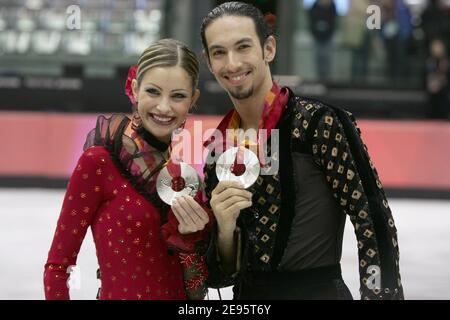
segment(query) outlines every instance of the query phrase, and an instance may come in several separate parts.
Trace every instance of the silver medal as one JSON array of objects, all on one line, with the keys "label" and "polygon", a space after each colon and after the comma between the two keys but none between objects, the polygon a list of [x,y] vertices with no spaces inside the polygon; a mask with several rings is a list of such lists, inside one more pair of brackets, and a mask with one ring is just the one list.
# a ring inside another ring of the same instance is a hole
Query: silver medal
[{"label": "silver medal", "polygon": [[180,196],[188,196],[195,197],[200,186],[200,178],[196,170],[188,164],[182,162],[180,163],[181,171],[181,177],[184,181],[184,188],[179,191],[175,191],[172,185],[172,181],[173,179],[168,170],[165,166],[159,173],[157,177],[156,186],[157,192],[159,196],[163,201],[171,206],[174,199]]},{"label": "silver medal", "polygon": [[[242,183],[246,189],[249,187],[257,180],[260,172],[260,164],[258,159],[254,152],[246,148],[233,147],[221,154],[216,163],[216,174],[219,181],[236,181]],[[243,163],[245,166],[245,170],[243,174],[239,175],[235,175],[232,171],[232,167],[235,162],[237,154],[240,148],[243,153]]]}]

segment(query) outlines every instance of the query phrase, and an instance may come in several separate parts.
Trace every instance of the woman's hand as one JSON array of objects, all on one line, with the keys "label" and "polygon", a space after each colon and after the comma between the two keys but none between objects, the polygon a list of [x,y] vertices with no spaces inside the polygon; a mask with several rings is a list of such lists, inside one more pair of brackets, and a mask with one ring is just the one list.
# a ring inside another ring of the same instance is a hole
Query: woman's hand
[{"label": "woman's hand", "polygon": [[209,221],[208,213],[190,196],[183,196],[175,198],[173,202],[171,207],[173,212],[179,223],[178,230],[181,234],[185,234],[194,233],[198,231],[203,230]]}]

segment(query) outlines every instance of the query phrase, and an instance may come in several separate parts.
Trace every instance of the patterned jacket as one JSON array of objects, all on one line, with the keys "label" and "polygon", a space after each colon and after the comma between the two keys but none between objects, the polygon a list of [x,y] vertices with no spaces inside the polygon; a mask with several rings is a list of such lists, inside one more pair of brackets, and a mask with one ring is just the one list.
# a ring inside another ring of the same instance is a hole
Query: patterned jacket
[{"label": "patterned jacket", "polygon": [[[207,254],[209,273],[208,286],[216,288],[235,285],[235,291],[241,281],[246,281],[250,270],[263,271],[273,271],[277,269],[286,246],[294,213],[295,195],[293,185],[291,151],[307,152],[313,155],[314,161],[324,174],[331,190],[342,211],[348,215],[354,227],[358,245],[360,281],[360,293],[362,299],[404,299],[399,269],[399,252],[396,227],[381,183],[376,170],[368,154],[367,149],[361,138],[361,133],[352,115],[348,112],[312,99],[299,97],[290,92],[290,99],[277,127],[280,131],[280,140],[279,155],[273,152],[272,157],[280,157],[280,172],[272,176],[259,176],[258,181],[249,189],[253,194],[253,206],[238,217],[238,272],[233,275],[226,275],[221,268],[216,242],[216,234],[213,234]],[[205,193],[210,200],[213,188],[218,184],[214,163],[205,165]]]}]

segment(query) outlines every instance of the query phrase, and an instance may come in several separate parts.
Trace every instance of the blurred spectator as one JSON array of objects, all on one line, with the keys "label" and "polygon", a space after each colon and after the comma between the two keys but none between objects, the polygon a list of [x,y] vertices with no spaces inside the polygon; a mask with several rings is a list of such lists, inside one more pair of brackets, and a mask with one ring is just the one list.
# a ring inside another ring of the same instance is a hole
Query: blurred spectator
[{"label": "blurred spectator", "polygon": [[443,2],[443,10],[445,14],[445,16],[444,18],[446,23],[445,24],[444,39],[444,43],[446,43],[447,52],[449,52],[450,50],[450,1],[448,0],[445,1],[447,2]]},{"label": "blurred spectator", "polygon": [[316,63],[319,80],[323,82],[328,80],[330,71],[331,59],[331,41],[335,30],[336,14],[336,7],[333,0],[317,0],[311,8],[309,12],[310,29],[315,41],[316,55]]},{"label": "blurred spectator", "polygon": [[449,60],[444,43],[439,39],[431,40],[429,56],[426,62],[426,88],[428,93],[430,104],[430,108],[428,114],[429,118],[446,118],[449,110],[449,87],[450,65]]},{"label": "blurred spectator", "polygon": [[403,0],[382,0],[381,15],[382,20],[381,33],[384,43],[387,55],[386,72],[390,79],[391,79],[397,83],[406,78],[406,72],[408,69],[408,62],[407,49],[412,30],[411,18],[411,14],[408,8],[405,4]]},{"label": "blurred spectator", "polygon": [[444,10],[444,3],[440,0],[429,0],[428,5],[422,14],[421,18],[422,22],[422,27],[425,34],[425,39],[427,47],[428,48],[432,39],[438,38],[445,39],[445,36],[448,31],[450,22],[448,21],[450,17],[446,13]]},{"label": "blurred spectator", "polygon": [[352,53],[352,69],[351,71],[352,81],[359,83],[364,80],[367,74],[369,49],[370,43],[370,35],[366,23],[367,15],[366,11],[372,0],[351,0],[349,11],[347,16],[343,22],[343,45],[350,49]]}]

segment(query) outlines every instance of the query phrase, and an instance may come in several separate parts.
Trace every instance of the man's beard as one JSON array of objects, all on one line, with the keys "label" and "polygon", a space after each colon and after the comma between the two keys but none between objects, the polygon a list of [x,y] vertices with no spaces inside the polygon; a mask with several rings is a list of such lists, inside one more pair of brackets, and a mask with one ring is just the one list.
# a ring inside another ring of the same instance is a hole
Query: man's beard
[{"label": "man's beard", "polygon": [[252,87],[245,91],[235,90],[230,90],[229,93],[232,97],[238,100],[241,100],[246,99],[252,96],[253,94],[253,85]]}]

